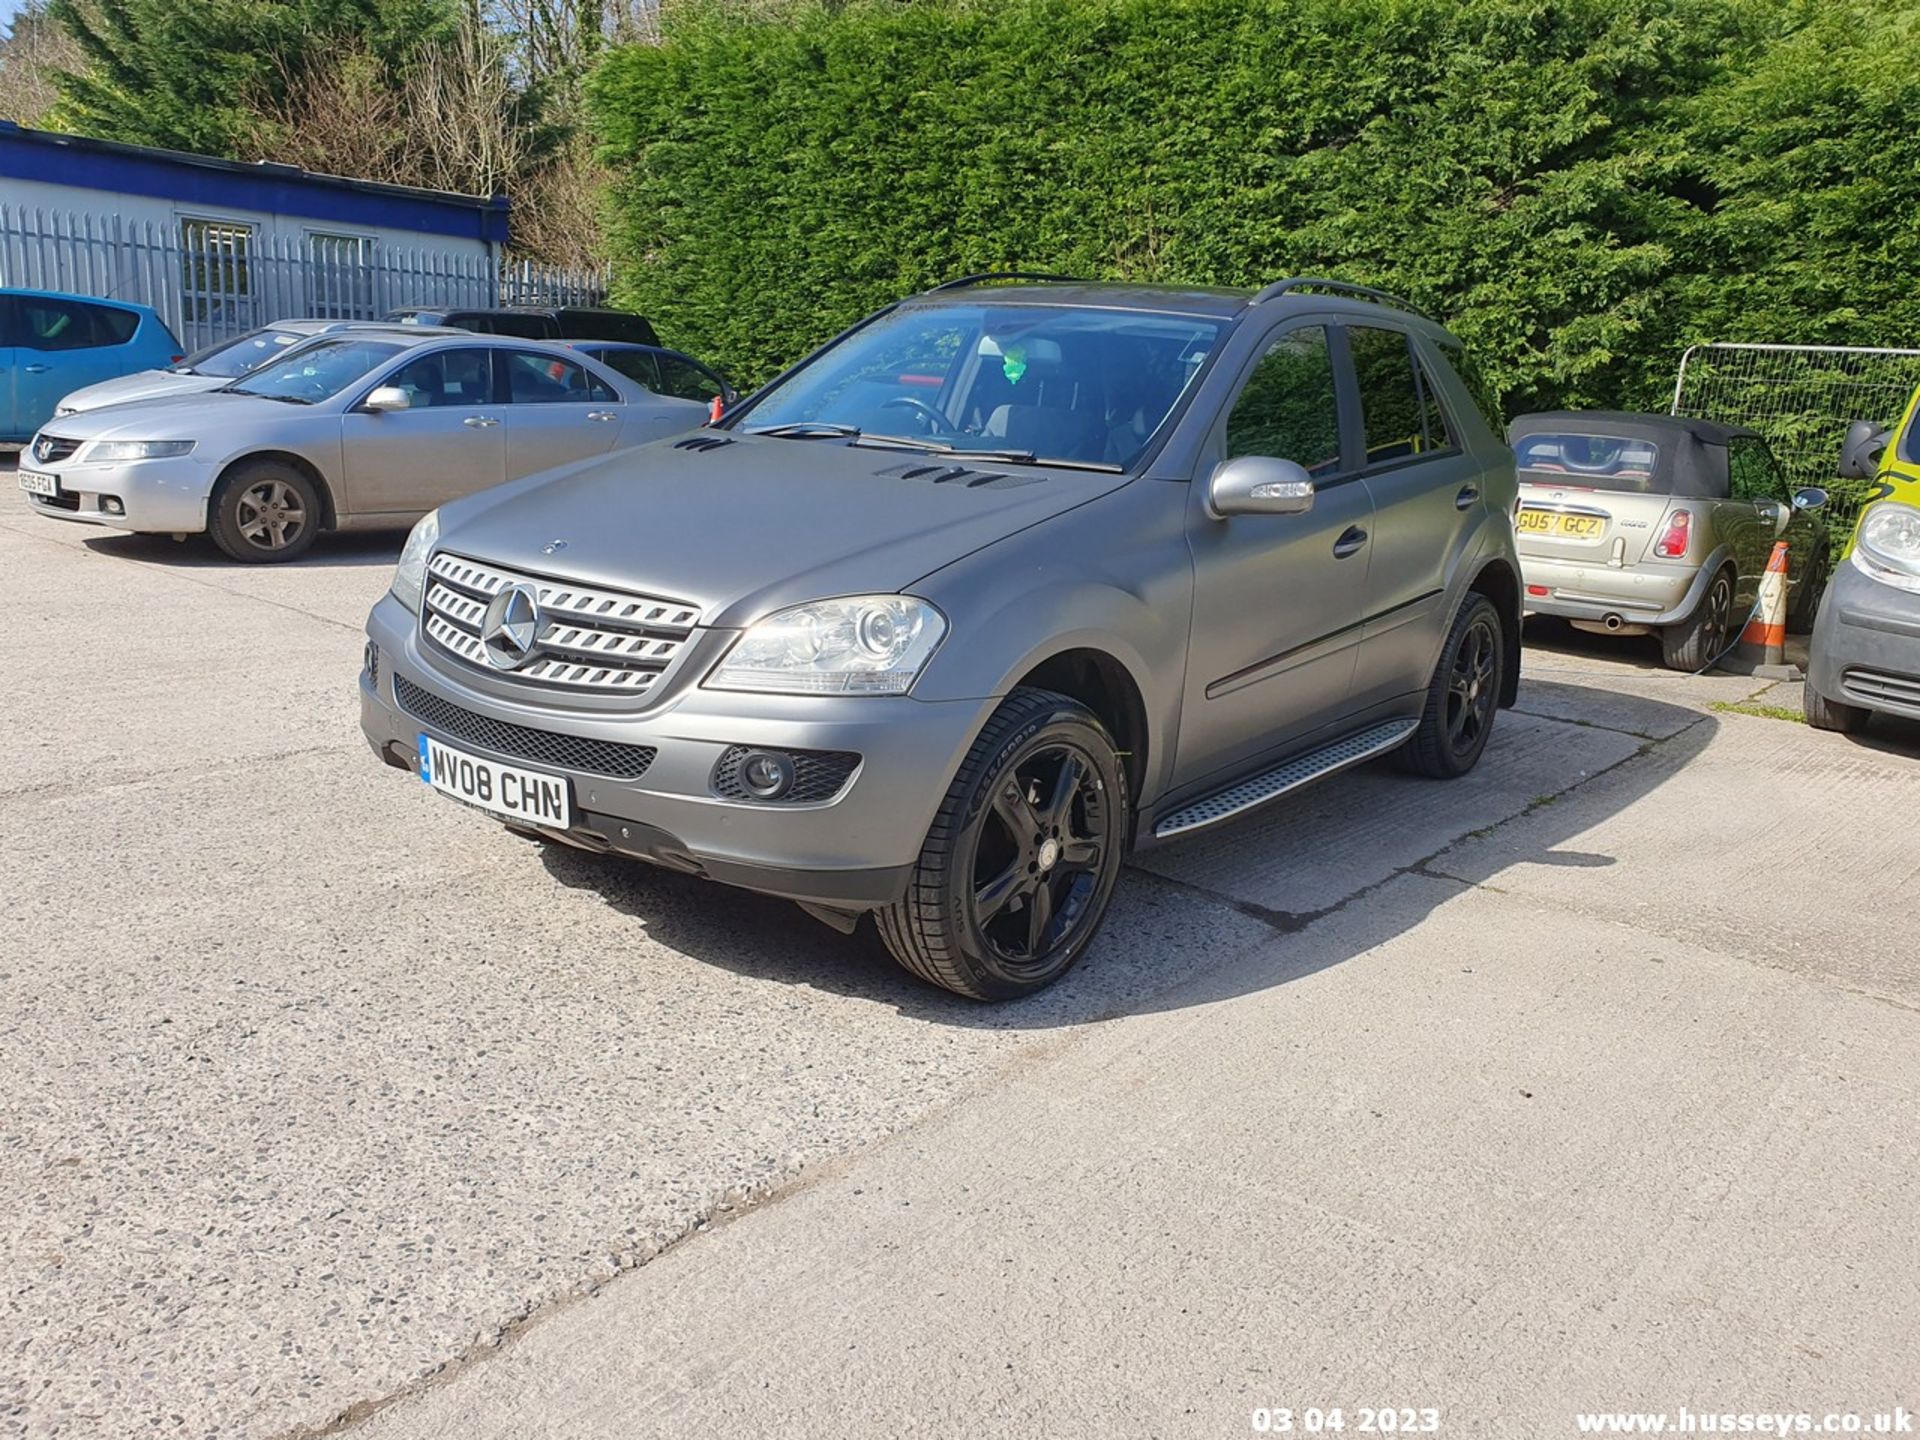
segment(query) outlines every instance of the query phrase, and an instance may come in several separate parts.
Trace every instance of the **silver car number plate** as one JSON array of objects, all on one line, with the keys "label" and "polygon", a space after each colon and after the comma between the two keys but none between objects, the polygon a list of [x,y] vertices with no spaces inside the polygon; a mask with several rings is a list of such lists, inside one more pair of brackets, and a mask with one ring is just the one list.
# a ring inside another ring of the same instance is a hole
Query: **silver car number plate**
[{"label": "silver car number plate", "polygon": [[501,818],[557,830],[571,826],[570,786],[564,778],[509,766],[469,754],[423,733],[418,736],[419,772],[422,780],[441,793]]},{"label": "silver car number plate", "polygon": [[21,490],[33,494],[48,497],[57,497],[60,493],[59,478],[55,475],[31,470],[21,469],[18,473],[18,482]]}]

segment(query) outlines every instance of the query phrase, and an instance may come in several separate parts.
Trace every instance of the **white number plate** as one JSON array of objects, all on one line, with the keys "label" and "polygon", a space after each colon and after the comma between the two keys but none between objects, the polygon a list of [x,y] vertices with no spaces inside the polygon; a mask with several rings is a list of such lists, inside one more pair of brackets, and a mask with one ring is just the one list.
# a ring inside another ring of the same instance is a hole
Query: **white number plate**
[{"label": "white number plate", "polygon": [[49,497],[56,497],[61,493],[57,475],[22,469],[18,473],[18,481],[20,489],[29,493]]},{"label": "white number plate", "polygon": [[436,790],[499,817],[555,829],[569,828],[571,821],[569,783],[563,778],[508,766],[471,755],[422,733],[418,738],[421,778]]}]

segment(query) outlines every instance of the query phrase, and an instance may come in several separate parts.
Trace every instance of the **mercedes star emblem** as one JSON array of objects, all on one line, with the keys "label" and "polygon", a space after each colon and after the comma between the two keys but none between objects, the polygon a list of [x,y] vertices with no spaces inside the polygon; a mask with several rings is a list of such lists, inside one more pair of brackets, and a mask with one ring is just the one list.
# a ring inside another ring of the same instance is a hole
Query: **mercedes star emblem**
[{"label": "mercedes star emblem", "polygon": [[489,663],[502,670],[512,669],[525,662],[533,653],[539,629],[540,615],[536,591],[528,584],[515,584],[497,593],[488,605],[481,626],[481,642]]}]

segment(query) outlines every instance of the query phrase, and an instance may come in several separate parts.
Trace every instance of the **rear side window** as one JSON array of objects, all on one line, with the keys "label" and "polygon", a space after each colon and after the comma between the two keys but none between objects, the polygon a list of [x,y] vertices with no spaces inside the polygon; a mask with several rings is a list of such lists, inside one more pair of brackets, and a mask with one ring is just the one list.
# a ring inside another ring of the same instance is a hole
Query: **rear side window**
[{"label": "rear side window", "polygon": [[659,342],[656,332],[646,317],[631,312],[586,308],[563,308],[555,313],[559,328],[557,333],[565,336],[657,346]]},{"label": "rear side window", "polygon": [[1499,436],[1506,434],[1507,422],[1502,405],[1472,356],[1459,346],[1443,343],[1440,348],[1442,354],[1461,382],[1468,395],[1494,435]]},{"label": "rear side window", "polygon": [[505,357],[509,403],[526,404],[612,401],[618,399],[604,383],[594,378],[581,366],[560,358],[539,353],[514,351]]},{"label": "rear side window", "polygon": [[659,393],[666,395],[691,400],[707,402],[722,394],[722,386],[712,375],[691,362],[667,355],[658,356],[660,374]]},{"label": "rear side window", "polygon": [[1651,440],[1606,434],[1540,433],[1524,437],[1514,444],[1518,468],[1544,476],[1603,488],[1646,492],[1655,489],[1654,480],[1658,470],[1658,446]]},{"label": "rear side window", "polygon": [[1339,416],[1334,375],[1325,326],[1304,326],[1288,332],[1269,347],[1256,366],[1229,413],[1226,430],[1227,458],[1256,455],[1295,461],[1316,477],[1328,477],[1340,470]]},{"label": "rear side window", "polygon": [[120,345],[129,342],[139,325],[139,315],[115,308],[35,296],[16,297],[16,344],[41,351],[52,352]]},{"label": "rear side window", "polygon": [[1392,463],[1457,446],[1429,384],[1419,372],[1409,337],[1402,332],[1367,326],[1348,327],[1352,360],[1361,401],[1368,467]]},{"label": "rear side window", "polygon": [[661,381],[653,355],[647,351],[615,349],[603,352],[586,352],[617,372],[652,390],[657,390]]}]

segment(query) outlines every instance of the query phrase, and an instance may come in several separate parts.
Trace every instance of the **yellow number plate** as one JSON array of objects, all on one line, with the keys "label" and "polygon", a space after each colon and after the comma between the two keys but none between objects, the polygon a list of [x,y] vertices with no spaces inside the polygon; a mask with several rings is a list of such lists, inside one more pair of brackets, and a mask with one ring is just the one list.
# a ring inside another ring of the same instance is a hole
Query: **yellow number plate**
[{"label": "yellow number plate", "polygon": [[1534,509],[1522,509],[1517,517],[1516,530],[1522,534],[1556,535],[1569,538],[1588,539],[1598,538],[1604,531],[1606,522],[1602,517],[1570,514]]}]

